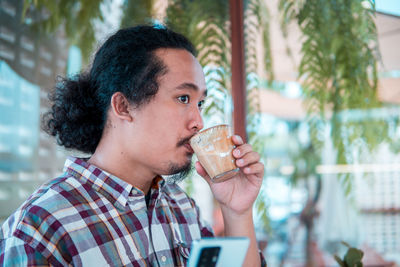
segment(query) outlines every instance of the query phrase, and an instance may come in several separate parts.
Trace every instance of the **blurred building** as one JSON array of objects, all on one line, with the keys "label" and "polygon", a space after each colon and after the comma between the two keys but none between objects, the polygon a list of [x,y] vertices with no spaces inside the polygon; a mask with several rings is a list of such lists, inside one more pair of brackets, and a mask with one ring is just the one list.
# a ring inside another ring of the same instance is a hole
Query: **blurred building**
[{"label": "blurred building", "polygon": [[49,107],[47,100],[48,93],[54,85],[56,75],[65,75],[68,56],[67,42],[61,30],[50,37],[32,30],[31,24],[40,21],[46,14],[29,8],[26,16],[22,19],[23,0],[1,0],[0,5],[0,223],[14,210],[44,181],[55,176],[61,171],[65,158],[64,153],[56,147],[54,139],[50,138],[40,130],[40,117]]}]

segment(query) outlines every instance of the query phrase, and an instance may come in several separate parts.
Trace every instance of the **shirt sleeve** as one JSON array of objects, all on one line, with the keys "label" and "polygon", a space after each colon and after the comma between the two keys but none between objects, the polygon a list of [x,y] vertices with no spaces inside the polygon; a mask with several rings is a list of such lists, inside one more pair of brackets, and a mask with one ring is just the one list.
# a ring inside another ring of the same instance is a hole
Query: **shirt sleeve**
[{"label": "shirt sleeve", "polygon": [[[201,233],[201,237],[213,237],[214,235],[214,233],[210,225],[208,224],[203,220],[202,219],[200,215],[200,211],[194,200],[191,198],[190,197],[191,204],[195,207],[197,215],[197,218]],[[259,251],[260,259],[261,263],[261,267],[267,267],[267,264],[264,256],[260,249]]]},{"label": "shirt sleeve", "polygon": [[212,228],[208,223],[203,220],[201,216],[199,207],[196,204],[194,200],[195,199],[189,198],[191,205],[195,208],[197,216],[197,221],[200,229],[201,235],[201,237],[213,237],[214,235],[213,229]]},{"label": "shirt sleeve", "polygon": [[0,266],[8,267],[29,266],[50,266],[47,260],[41,253],[34,249],[23,241],[16,237],[12,236],[5,239],[0,240]]},{"label": "shirt sleeve", "polygon": [[[214,235],[214,233],[210,225],[203,220],[202,219],[200,215],[200,211],[194,200],[195,199],[189,198],[191,203],[193,207],[195,207],[197,215],[197,219],[200,229],[201,233],[201,237],[213,237]],[[261,267],[267,267],[267,264],[264,256],[260,249],[259,251],[260,259],[261,263]]]},{"label": "shirt sleeve", "polygon": [[264,256],[262,252],[260,250],[259,252],[261,264],[261,267],[267,267],[267,264]]}]

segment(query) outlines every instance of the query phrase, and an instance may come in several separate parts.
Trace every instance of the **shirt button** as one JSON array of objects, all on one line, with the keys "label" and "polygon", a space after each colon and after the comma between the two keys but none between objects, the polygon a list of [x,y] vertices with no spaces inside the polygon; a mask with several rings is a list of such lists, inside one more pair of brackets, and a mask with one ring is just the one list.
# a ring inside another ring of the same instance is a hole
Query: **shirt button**
[{"label": "shirt button", "polygon": [[162,262],[166,262],[167,259],[166,256],[162,256],[161,259]]}]

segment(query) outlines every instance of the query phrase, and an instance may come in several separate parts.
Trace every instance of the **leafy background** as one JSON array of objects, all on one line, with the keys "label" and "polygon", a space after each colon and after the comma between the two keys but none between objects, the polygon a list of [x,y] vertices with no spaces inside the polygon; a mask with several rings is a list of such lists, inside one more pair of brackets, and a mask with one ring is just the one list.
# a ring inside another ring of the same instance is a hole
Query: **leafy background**
[{"label": "leafy background", "polygon": [[[394,118],[390,124],[382,117],[370,115],[384,106],[377,98],[377,87],[378,81],[377,64],[379,57],[376,28],[374,23],[375,5],[373,0],[279,0],[282,33],[287,36],[289,26],[294,23],[301,31],[301,59],[298,69],[298,77],[302,90],[302,98],[306,104],[307,114],[306,122],[310,139],[308,143],[300,143],[290,150],[291,162],[295,168],[291,176],[292,182],[316,180],[316,186],[309,195],[301,220],[308,232],[306,251],[308,263],[312,266],[312,258],[310,254],[311,234],[313,230],[313,221],[321,187],[321,178],[316,172],[316,166],[322,163],[321,154],[326,145],[326,135],[330,135],[333,145],[337,164],[355,164],[360,160],[353,157],[354,150],[359,153],[372,152],[383,142],[389,143],[392,150],[398,152],[400,145],[394,133],[398,127],[398,118]],[[144,23],[156,23],[164,24],[185,35],[193,42],[199,52],[198,60],[203,65],[212,100],[205,106],[205,117],[217,116],[223,120],[230,115],[225,103],[231,103],[231,77],[230,66],[231,54],[229,8],[229,0],[168,0],[165,16],[159,16],[159,1],[151,0],[124,0],[122,7],[121,27]],[[273,56],[271,52],[269,11],[264,0],[244,0],[245,63],[247,88],[247,129],[250,142],[265,160],[266,138],[258,134],[261,121],[259,91],[266,79],[267,87],[272,90],[282,90],[279,86],[274,85]],[[90,55],[96,43],[95,34],[95,23],[104,20],[100,5],[109,4],[111,0],[96,0],[92,1],[76,0],[24,0],[25,16],[38,9],[46,15],[44,19],[31,21],[32,27],[44,34],[53,32],[61,27],[68,38],[69,43],[80,47],[85,62],[89,62]],[[263,223],[263,228],[268,229],[268,204],[263,191],[256,203],[256,210]],[[344,173],[339,178],[349,198],[354,186],[352,176]],[[359,112],[367,114],[367,119],[352,119],[350,115]],[[291,125],[294,138],[298,134],[300,125],[295,123]],[[189,182],[188,191],[195,190]]]}]

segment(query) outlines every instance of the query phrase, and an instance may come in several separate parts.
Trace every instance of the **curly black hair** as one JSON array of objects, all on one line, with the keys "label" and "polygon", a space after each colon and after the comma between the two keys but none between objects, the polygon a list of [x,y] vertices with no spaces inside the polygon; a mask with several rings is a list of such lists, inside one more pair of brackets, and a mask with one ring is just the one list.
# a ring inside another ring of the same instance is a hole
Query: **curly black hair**
[{"label": "curly black hair", "polygon": [[165,73],[166,68],[162,61],[153,53],[155,49],[166,48],[184,49],[196,56],[196,51],[193,45],[186,37],[167,28],[143,25],[119,30],[108,38],[97,52],[90,70],[68,78],[60,78],[49,98],[52,103],[51,110],[43,116],[42,127],[48,134],[55,136],[58,144],[69,149],[74,149],[86,153],[93,154],[101,138],[107,119],[107,113],[112,95],[116,92],[121,92],[127,97],[129,101],[137,107],[149,102],[156,94],[158,90],[158,78]]}]

